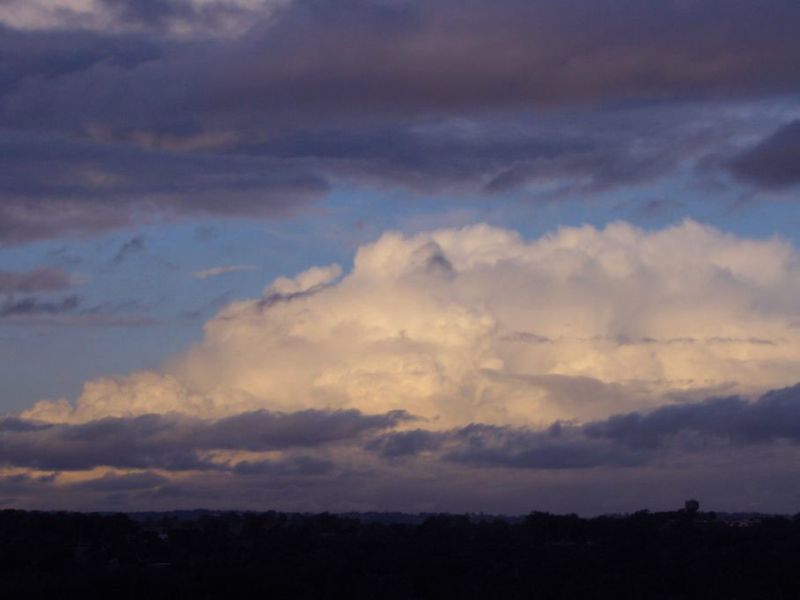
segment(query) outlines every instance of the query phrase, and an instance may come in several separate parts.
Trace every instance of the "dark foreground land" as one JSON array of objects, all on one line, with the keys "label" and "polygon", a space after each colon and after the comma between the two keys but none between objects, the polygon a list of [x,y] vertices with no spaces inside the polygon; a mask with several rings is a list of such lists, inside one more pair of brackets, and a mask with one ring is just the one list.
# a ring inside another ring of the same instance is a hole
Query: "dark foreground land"
[{"label": "dark foreground land", "polygon": [[395,598],[651,598],[800,599],[800,518],[768,517],[736,521],[722,519],[710,513],[672,512],[586,519],[537,513],[516,520],[445,515],[417,518],[398,516],[343,517],[328,515],[290,515],[274,513],[169,513],[132,516],[118,515],[0,511],[0,595],[4,598]]}]

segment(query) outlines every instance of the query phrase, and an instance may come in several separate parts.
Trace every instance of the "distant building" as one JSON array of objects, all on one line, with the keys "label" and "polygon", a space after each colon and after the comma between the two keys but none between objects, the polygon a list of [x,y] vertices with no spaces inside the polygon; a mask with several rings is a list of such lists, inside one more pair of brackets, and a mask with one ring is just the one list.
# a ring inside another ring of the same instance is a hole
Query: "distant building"
[{"label": "distant building", "polygon": [[685,511],[690,514],[694,514],[698,512],[700,505],[698,501],[693,499],[685,500]]}]

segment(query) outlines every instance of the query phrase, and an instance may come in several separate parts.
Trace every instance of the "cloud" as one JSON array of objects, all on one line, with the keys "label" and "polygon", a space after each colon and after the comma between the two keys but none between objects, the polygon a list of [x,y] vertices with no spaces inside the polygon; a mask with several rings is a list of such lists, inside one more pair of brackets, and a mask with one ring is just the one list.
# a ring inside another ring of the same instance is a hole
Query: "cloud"
[{"label": "cloud", "polygon": [[133,237],[122,245],[115,256],[112,261],[115,264],[120,264],[126,260],[131,255],[142,252],[145,247],[144,236],[138,235]]},{"label": "cloud", "polygon": [[[105,25],[102,33],[84,30],[26,31],[8,29],[8,46],[24,51],[9,54],[11,80],[2,114],[8,127],[48,123],[52,129],[77,131],[89,124],[105,124],[107,137],[134,140],[138,133],[149,133],[151,141],[224,131],[228,127],[244,135],[252,126],[285,124],[287,116],[312,129],[332,113],[348,120],[358,116],[413,117],[441,114],[451,116],[490,111],[528,110],[532,106],[582,105],[616,100],[637,101],[740,96],[797,89],[800,71],[792,59],[799,47],[790,24],[799,16],[797,6],[785,0],[770,0],[770,10],[759,10],[747,3],[718,0],[701,4],[632,4],[623,0],[582,1],[570,3],[505,1],[493,2],[440,0],[432,2],[292,2],[275,12],[262,4],[262,20],[250,18],[253,28],[235,39],[179,42],[152,35],[123,34]],[[185,2],[132,2],[113,0],[118,13],[161,15],[194,6]],[[76,102],[75,95],[91,84],[89,102]],[[48,105],[56,110],[44,115],[41,109]],[[79,51],[64,54],[65,46]]]},{"label": "cloud", "polygon": [[[208,470],[232,467],[240,461],[230,465],[223,461],[214,461],[208,452],[217,450],[255,453],[299,448],[311,449],[339,442],[355,442],[366,434],[392,428],[411,418],[401,411],[377,415],[366,415],[352,411],[304,411],[286,414],[261,411],[243,413],[216,420],[203,420],[175,413],[167,415],[149,414],[126,418],[109,417],[77,424],[45,424],[38,422],[12,420],[7,427],[0,421],[0,462],[7,467],[22,467],[40,470],[85,471],[100,467],[112,467],[124,469],[161,469],[169,471]],[[249,462],[240,467],[240,471],[265,469],[267,464],[282,468],[283,463]],[[319,468],[313,461],[305,465],[308,469]],[[304,464],[301,460],[294,468],[301,470]]]},{"label": "cloud", "polygon": [[193,390],[230,386],[270,406],[285,408],[335,406],[374,410],[405,409],[443,424],[474,421],[504,424],[612,414],[627,402],[635,405],[672,392],[702,391],[719,387],[750,392],[793,383],[799,341],[788,327],[798,309],[794,295],[800,283],[796,250],[783,241],[740,239],[691,222],[650,233],[619,223],[600,230],[591,227],[566,228],[528,243],[509,231],[480,226],[408,236],[389,233],[357,252],[352,272],[312,294],[298,294],[278,302],[252,301],[231,304],[207,324],[205,340],[170,363],[169,371]]},{"label": "cloud", "polygon": [[182,38],[229,36],[238,34],[246,30],[254,18],[265,19],[271,10],[284,4],[286,0],[5,0],[0,6],[0,23],[27,30],[85,29],[89,30],[123,32],[129,31],[154,33]]},{"label": "cloud", "polygon": [[614,416],[604,421],[587,424],[583,429],[590,438],[610,439],[634,448],[651,448],[661,445],[665,438],[685,432],[726,438],[737,444],[763,443],[781,439],[800,442],[800,384],[780,390],[772,390],[754,402],[749,402],[740,397],[713,398],[701,403],[681,404],[662,407],[647,414],[634,413]]},{"label": "cloud", "polygon": [[277,297],[284,299],[291,299],[301,295],[315,292],[323,289],[341,276],[342,271],[339,265],[334,264],[323,267],[312,267],[293,278],[279,277],[266,289],[265,294],[266,299]]},{"label": "cloud", "polygon": [[[82,278],[52,267],[41,267],[28,271],[0,271],[0,321],[5,325],[21,325],[40,324],[65,326],[114,327],[125,327],[156,324],[157,320],[141,315],[107,314],[110,307],[116,313],[118,307],[98,306],[85,307],[84,299],[76,293],[54,298],[54,294],[68,290],[84,282]],[[116,257],[123,258],[139,246],[135,238],[122,247]]]},{"label": "cloud", "polygon": [[238,475],[248,476],[255,475],[277,477],[291,476],[298,477],[311,477],[329,474],[335,470],[335,463],[326,459],[307,456],[296,456],[284,460],[248,461],[239,461],[233,468],[233,472]]},{"label": "cloud", "polygon": [[363,415],[358,411],[353,410],[329,412],[307,410],[289,414],[271,413],[262,411],[232,416],[220,420],[196,434],[197,444],[210,448],[258,451],[300,446],[311,447],[341,440],[351,440],[368,431],[392,428],[405,421],[411,420],[411,416],[403,411],[394,411],[380,415]]},{"label": "cloud", "polygon": [[620,414],[582,425],[558,421],[542,429],[474,423],[464,427],[446,430],[416,429],[396,432],[397,428],[414,420],[402,411],[371,416],[354,411],[303,411],[292,413],[247,412],[215,420],[203,420],[177,413],[120,418],[112,417],[75,424],[51,423],[8,417],[0,421],[1,456],[7,465],[33,467],[45,470],[91,469],[100,466],[178,470],[232,468],[238,474],[266,473],[276,468],[315,472],[329,472],[332,462],[308,454],[296,456],[287,464],[267,460],[224,462],[203,461],[199,454],[212,449],[254,453],[290,449],[329,449],[330,444],[342,443],[356,448],[366,438],[363,448],[390,460],[429,453],[441,460],[478,466],[500,466],[530,469],[571,469],[603,466],[630,467],[643,465],[657,458],[656,449],[675,450],[670,441],[678,439],[680,451],[712,452],[707,444],[697,444],[697,436],[722,440],[739,447],[781,441],[800,442],[797,414],[800,409],[800,384],[780,390],[772,390],[753,402],[740,397],[710,398],[702,401],[661,406],[649,412]]},{"label": "cloud", "polygon": [[631,412],[584,424],[557,421],[544,428],[502,426],[474,423],[464,427],[443,431],[417,430],[388,432],[377,436],[364,445],[365,449],[391,459],[411,457],[426,453],[436,459],[481,467],[509,467],[518,469],[565,470],[603,467],[624,468],[641,467],[680,453],[712,455],[719,450],[713,444],[724,443],[723,450],[783,442],[800,444],[800,384],[780,390],[771,390],[753,402],[737,396],[661,406],[649,412]]},{"label": "cloud", "polygon": [[98,232],[162,218],[241,216],[278,217],[296,213],[325,194],[337,180],[369,185],[389,185],[434,192],[451,187],[491,194],[526,185],[554,185],[567,190],[586,190],[642,181],[672,169],[682,144],[671,144],[674,149],[632,153],[636,137],[603,140],[604,133],[584,134],[578,139],[558,139],[558,127],[540,132],[489,133],[489,125],[477,141],[470,132],[433,131],[410,134],[402,127],[368,131],[298,132],[277,136],[267,142],[245,140],[235,148],[186,148],[187,144],[200,144],[199,138],[175,139],[167,149],[143,134],[132,140],[113,140],[95,132],[95,139],[80,140],[28,132],[0,135],[0,148],[6,148],[8,177],[0,179],[0,193],[6,200],[0,211],[0,243],[18,243],[36,239]]},{"label": "cloud", "polygon": [[78,482],[70,486],[73,490],[110,493],[111,492],[127,492],[135,490],[152,489],[167,484],[170,480],[163,476],[150,472],[136,472],[119,475],[111,473],[107,473],[98,478]]},{"label": "cloud", "polygon": [[[30,479],[9,485],[8,498],[34,498],[46,486],[64,504],[104,506],[112,494],[120,506],[267,506],[324,509],[530,509],[534,489],[540,506],[587,507],[600,493],[607,511],[702,492],[731,503],[749,501],[734,477],[775,487],[795,470],[800,448],[798,387],[779,389],[796,383],[800,340],[797,327],[800,269],[797,250],[783,239],[745,239],[688,221],[650,232],[620,222],[604,227],[562,228],[530,241],[511,231],[481,225],[406,235],[391,231],[359,249],[348,273],[331,264],[271,282],[262,297],[230,303],[206,324],[204,340],[166,362],[160,370],[89,380],[76,401],[45,401],[0,422],[0,476],[26,474]],[[787,507],[792,493],[788,488],[770,500]],[[145,473],[168,479],[121,480],[113,478]],[[615,495],[610,483],[639,496]],[[46,484],[34,478],[55,473],[55,480]]]},{"label": "cloud", "polygon": [[99,232],[161,217],[225,215],[232,216],[245,214],[278,217],[295,211],[327,191],[327,184],[318,174],[309,172],[302,164],[291,164],[267,157],[259,159],[199,154],[167,153],[128,146],[75,140],[62,136],[48,136],[0,132],[0,151],[9,157],[0,168],[5,173],[0,179],[0,194],[5,199],[0,209],[0,243],[18,243],[43,238]]},{"label": "cloud", "polygon": [[442,435],[422,429],[392,433],[372,440],[364,447],[368,450],[379,452],[383,457],[394,458],[418,454],[421,452],[437,450],[442,444]]},{"label": "cloud", "polygon": [[690,221],[651,233],[620,222],[603,228],[563,228],[529,242],[514,232],[481,225],[405,236],[391,231],[357,251],[352,270],[343,276],[338,265],[313,268],[293,278],[277,278],[260,298],[229,304],[206,324],[204,341],[169,359],[161,371],[90,381],[75,405],[64,402],[41,402],[27,414],[34,419],[76,421],[174,411],[218,417],[263,409],[278,411],[354,409],[369,413],[403,410],[429,420],[427,428],[443,429],[475,422],[500,425],[538,425],[561,419],[592,420],[673,401],[717,394],[753,394],[794,383],[800,354],[800,331],[791,327],[800,308],[800,262],[797,251],[785,241],[739,238]]},{"label": "cloud", "polygon": [[69,274],[61,270],[47,267],[40,267],[26,272],[0,270],[0,294],[8,295],[22,293],[48,293],[64,291],[73,286],[75,282]]},{"label": "cloud", "polygon": [[0,80],[0,91],[7,94],[28,79],[68,77],[87,71],[101,64],[114,68],[130,68],[163,56],[162,46],[155,40],[133,35],[111,35],[107,33],[91,33],[75,28],[58,31],[29,31],[1,26],[0,47],[8,58]]},{"label": "cloud", "polygon": [[631,467],[644,464],[649,458],[645,453],[634,453],[616,447],[612,444],[599,443],[576,436],[569,440],[558,425],[545,432],[494,426],[472,425],[454,433],[455,443],[446,455],[445,459],[476,466],[503,467],[544,470],[561,470],[595,468],[600,466]]},{"label": "cloud", "polygon": [[255,271],[257,267],[250,265],[224,265],[201,270],[193,273],[193,276],[198,279],[206,279],[215,277],[229,273]]},{"label": "cloud", "polygon": [[191,1],[169,0],[146,0],[142,1],[120,0],[100,0],[100,5],[109,8],[121,21],[139,23],[146,25],[153,25],[162,23],[166,21],[186,18],[193,15],[195,7]]},{"label": "cloud", "polygon": [[80,296],[71,295],[55,301],[43,300],[33,297],[27,297],[20,299],[8,299],[0,304],[0,319],[9,318],[26,318],[35,317],[40,315],[55,316],[73,311],[78,308],[81,302]]},{"label": "cloud", "polygon": [[177,414],[101,419],[76,424],[50,423],[10,417],[0,420],[0,458],[6,471],[0,474],[0,502],[11,505],[101,507],[112,501],[120,507],[139,510],[196,506],[252,508],[268,506],[289,510],[476,510],[523,512],[533,507],[588,512],[677,505],[688,492],[697,492],[709,506],[730,510],[754,501],[748,491],[768,485],[771,495],[759,497],[781,511],[793,506],[794,488],[779,485],[795,471],[800,449],[797,412],[800,408],[800,385],[768,392],[753,402],[733,396],[661,406],[650,411],[622,414],[585,424],[557,421],[544,428],[476,423],[447,430],[402,429],[414,423],[406,414],[368,415],[354,411],[304,411],[293,413],[243,413],[218,420]]},{"label": "cloud", "polygon": [[800,120],[795,120],[781,128],[753,147],[740,154],[731,164],[731,168],[734,174],[743,179],[764,187],[782,187],[800,183]]},{"label": "cloud", "polygon": [[508,194],[521,189],[557,197],[652,181],[722,152],[742,135],[761,135],[776,119],[761,108],[748,118],[728,107],[757,98],[778,98],[799,88],[800,69],[792,58],[800,49],[792,26],[800,15],[795,2],[770,0],[768,11],[745,2],[633,3],[621,0],[459,2],[451,1],[196,2],[173,0],[82,2],[61,0],[61,4],[5,2],[4,55],[9,56],[0,79],[0,150],[7,158],[0,173],[0,244],[109,230],[163,218],[196,218],[206,215],[276,217],[299,212],[337,185],[402,187],[424,193]]},{"label": "cloud", "polygon": [[[791,25],[797,17],[796,5],[787,0],[768,0],[769,10],[759,11],[747,2],[727,2],[639,4],[618,0],[583,0],[566,4],[549,1],[503,0],[489,4],[477,0],[385,1],[185,0],[6,0],[0,10],[0,21],[14,28],[52,35],[76,29],[119,34],[142,33],[149,37],[245,39],[253,55],[225,80],[245,84],[240,78],[246,70],[265,76],[262,85],[250,82],[250,89],[265,90],[274,83],[287,83],[294,74],[296,85],[270,94],[306,101],[317,85],[337,90],[340,97],[328,100],[341,104],[369,89],[382,101],[397,105],[414,100],[429,106],[449,102],[457,106],[477,102],[517,102],[520,95],[543,102],[569,95],[618,94],[620,90],[634,90],[643,95],[694,93],[723,86],[743,92],[750,86],[786,87],[797,72],[789,57],[796,48]],[[330,66],[328,81],[312,82],[326,62]],[[381,58],[374,63],[357,60],[365,54]],[[501,100],[501,88],[508,90],[508,99]],[[383,92],[378,84],[385,83],[391,88]],[[707,34],[712,24],[716,34]],[[353,52],[347,52],[344,38]]]}]

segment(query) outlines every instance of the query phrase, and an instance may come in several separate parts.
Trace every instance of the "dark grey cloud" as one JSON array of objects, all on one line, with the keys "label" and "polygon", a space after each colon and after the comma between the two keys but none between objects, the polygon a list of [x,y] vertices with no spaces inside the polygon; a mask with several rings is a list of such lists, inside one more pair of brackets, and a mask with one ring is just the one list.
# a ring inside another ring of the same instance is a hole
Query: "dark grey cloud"
[{"label": "dark grey cloud", "polygon": [[176,0],[101,0],[101,4],[111,9],[121,21],[140,23],[146,25],[158,25],[173,19],[184,19],[196,17],[196,10],[191,2]]},{"label": "dark grey cloud", "polygon": [[[214,421],[205,421],[178,415],[149,415],[127,418],[108,418],[75,425],[35,423],[13,418],[0,421],[0,464],[48,470],[79,470],[102,466],[122,468],[182,470],[222,468],[202,457],[203,452],[213,450],[237,450],[260,451],[318,447],[333,443],[358,441],[363,435],[389,429],[410,418],[407,414],[399,411],[378,415],[365,415],[357,411],[330,412],[310,410],[294,413],[251,412]],[[241,467],[253,470],[269,466],[265,463]],[[274,468],[296,468],[302,470],[302,463],[292,466],[278,465]]]},{"label": "dark grey cloud", "polygon": [[83,302],[80,296],[73,294],[53,299],[52,294],[70,289],[76,284],[73,278],[67,273],[59,269],[47,267],[40,267],[30,271],[0,271],[0,320],[24,321],[41,317],[58,317],[74,313]]},{"label": "dark grey cloud", "polygon": [[[29,271],[0,271],[0,320],[5,319],[7,323],[26,323],[45,321],[51,324],[97,326],[127,326],[156,324],[156,320],[137,314],[119,314],[134,310],[140,313],[153,308],[137,301],[112,304],[108,303],[86,307],[83,298],[74,294],[54,298],[54,293],[66,291],[80,283],[69,274],[57,268],[41,267]],[[113,262],[118,263],[131,253],[139,251],[143,246],[142,239],[135,237],[121,247]]]},{"label": "dark grey cloud", "polygon": [[50,424],[22,419],[15,417],[7,416],[0,419],[0,432],[22,432],[41,431],[51,428]]},{"label": "dark grey cloud", "polygon": [[53,326],[110,327],[137,327],[158,325],[160,320],[141,314],[113,314],[118,312],[112,307],[97,305],[83,308],[83,298],[73,295],[54,300],[48,300],[32,296],[7,300],[0,303],[0,318],[4,324],[19,324],[29,325],[38,323]]},{"label": "dark grey cloud", "polygon": [[269,2],[262,3],[263,14],[259,15],[258,3],[239,3],[226,0],[214,0],[203,2],[193,2],[189,0],[99,0],[100,7],[105,8],[112,21],[114,27],[122,31],[133,30],[141,30],[165,34],[178,33],[177,37],[212,37],[227,29],[246,29],[249,22],[255,19],[264,18],[269,11]]},{"label": "dark grey cloud", "polygon": [[588,438],[612,440],[629,447],[646,449],[659,447],[671,436],[686,433],[718,437],[739,444],[751,444],[783,440],[800,443],[800,385],[772,391],[751,403],[740,397],[714,398],[698,403],[680,404],[665,406],[646,414],[634,413],[614,416],[606,420],[588,424],[582,429]]},{"label": "dark grey cloud", "polygon": [[471,425],[454,433],[454,446],[445,453],[445,459],[472,465],[554,470],[559,469],[581,469],[602,466],[627,467],[643,464],[649,458],[640,453],[634,453],[610,444],[586,439],[571,432],[563,431],[562,427],[556,424],[544,432],[533,431],[517,428],[482,425]]},{"label": "dark grey cloud", "polygon": [[630,467],[644,464],[651,458],[648,453],[636,452],[608,441],[589,439],[576,427],[557,423],[543,431],[520,427],[474,424],[458,429],[442,432],[423,431],[391,432],[377,437],[365,445],[366,449],[391,459],[413,456],[422,452],[432,452],[439,460],[477,467],[500,467],[545,470],[568,470],[598,467]]},{"label": "dark grey cloud", "polygon": [[800,444],[800,385],[784,389],[771,391],[753,402],[740,397],[711,398],[701,402],[667,405],[648,413],[631,412],[582,425],[557,422],[544,430],[534,430],[529,428],[478,424],[443,432],[418,431],[390,432],[376,437],[365,445],[366,449],[388,458],[411,457],[422,452],[433,452],[439,459],[471,465],[549,470],[580,469],[603,467],[631,467],[647,465],[675,450],[692,452],[707,447],[701,440],[717,440],[737,448],[782,441]]},{"label": "dark grey cloud", "polygon": [[[204,6],[178,0],[104,0],[105,7],[140,33],[101,33],[84,30],[18,31],[4,28],[0,41],[0,153],[0,243],[96,232],[153,219],[210,215],[280,216],[298,211],[340,181],[362,185],[401,186],[426,192],[456,189],[491,195],[542,183],[566,194],[640,183],[668,174],[736,133],[714,116],[710,130],[699,131],[708,119],[698,117],[695,129],[683,108],[800,91],[799,5],[790,0],[641,3],[630,0],[523,1],[433,0],[298,0],[281,9],[250,16],[251,28],[242,36],[183,39],[167,34],[171,24],[197,22],[207,29],[238,9],[217,2]],[[753,166],[747,177],[778,184],[783,180],[767,168]],[[760,158],[785,147],[783,136],[746,162],[774,164]],[[669,107],[659,120],[636,111]]]},{"label": "dark grey cloud", "polygon": [[124,34],[113,35],[84,31],[56,30],[46,31],[17,30],[0,24],[0,54],[3,58],[0,68],[0,98],[11,96],[24,81],[54,82],[61,78],[73,76],[101,65],[114,69],[129,69],[146,62],[162,58],[169,45],[147,37]]},{"label": "dark grey cloud", "polygon": [[39,293],[59,292],[70,288],[73,284],[71,276],[62,270],[48,267],[40,267],[33,270],[24,272],[0,270],[0,294]]},{"label": "dark grey cloud", "polygon": [[[675,452],[695,452],[713,440],[737,449],[779,442],[800,443],[800,385],[770,392],[752,402],[739,397],[713,398],[700,402],[666,405],[648,413],[628,413],[581,425],[557,422],[545,429],[477,424],[446,431],[413,430],[395,431],[398,426],[413,419],[406,413],[398,411],[368,416],[357,411],[303,411],[294,413],[250,412],[208,422],[183,415],[148,415],[126,418],[107,418],[80,424],[47,424],[8,416],[0,422],[0,464],[54,471],[90,469],[99,466],[135,469],[196,470],[229,470],[240,475],[320,475],[332,473],[334,466],[329,453],[332,445],[342,445],[353,450],[360,448],[391,461],[412,461],[423,452],[433,460],[470,466],[549,470],[640,467],[651,465]],[[206,453],[213,451],[305,451],[279,460],[251,460],[231,465],[210,462]]]},{"label": "dark grey cloud", "polygon": [[795,120],[776,131],[754,147],[747,150],[734,159],[729,167],[736,176],[760,186],[769,187],[782,187],[800,183],[800,120]]},{"label": "dark grey cloud", "polygon": [[[518,115],[514,122],[497,118],[476,122],[464,132],[433,123],[425,125],[405,123],[369,128],[353,124],[349,128],[296,131],[251,143],[243,143],[236,151],[253,155],[311,162],[333,179],[365,184],[399,186],[414,190],[435,191],[446,189],[493,195],[515,190],[525,185],[560,182],[560,187],[574,191],[594,190],[644,182],[669,172],[686,156],[686,142],[683,128],[667,128],[650,122],[650,135],[659,130],[660,141],[644,149],[643,116],[630,116],[624,125],[612,116],[604,123],[581,116],[563,119],[550,114],[544,123]],[[583,128],[574,131],[576,121],[583,121]],[[650,119],[664,118],[650,113]]]},{"label": "dark grey cloud", "polygon": [[[331,449],[338,446],[352,455],[360,449],[394,464],[413,463],[423,453],[430,464],[456,464],[468,467],[571,471],[601,468],[652,468],[672,456],[720,446],[735,451],[773,443],[800,444],[800,385],[770,392],[752,402],[740,397],[712,398],[699,402],[666,405],[648,413],[628,413],[581,425],[558,422],[543,430],[519,427],[477,424],[445,431],[399,430],[395,428],[414,419],[401,410],[372,416],[355,411],[304,411],[292,413],[251,412],[215,420],[204,420],[176,414],[103,419],[77,424],[51,424],[10,417],[0,420],[0,465],[50,471],[84,470],[102,466],[123,469],[182,471],[225,471],[244,476],[298,477],[332,475],[336,468]],[[280,459],[252,460],[230,464],[209,459],[209,451],[263,452],[276,450],[289,453]]]},{"label": "dark grey cloud", "polygon": [[173,217],[185,214],[203,215],[222,214],[234,215],[255,214],[278,216],[292,212],[327,190],[327,184],[323,179],[300,164],[266,158],[261,159],[239,156],[223,156],[150,150],[133,146],[75,140],[63,137],[0,133],[0,150],[7,158],[0,166],[0,194],[4,199],[0,209],[0,242],[11,243],[70,233],[84,233],[125,226],[143,218]]},{"label": "dark grey cloud", "polygon": [[[266,122],[274,126],[312,124],[333,114],[361,122],[374,116],[454,115],[472,111],[503,110],[620,100],[624,102],[749,94],[797,89],[800,71],[792,57],[799,47],[792,24],[798,22],[800,12],[792,2],[770,0],[770,11],[745,2],[646,3],[616,0],[570,2],[505,0],[494,2],[440,0],[432,2],[386,2],[297,1],[240,39],[180,43],[144,37],[140,42],[130,36],[117,38],[85,32],[86,40],[68,40],[74,46],[87,48],[84,60],[72,59],[62,77],[37,77],[36,65],[49,63],[43,60],[13,68],[18,80],[12,94],[6,94],[0,113],[9,126],[85,127],[89,123],[107,123],[115,135],[129,136],[138,130],[185,135],[227,126],[242,132]],[[53,39],[72,33],[30,33],[28,55],[62,54]],[[114,2],[131,12],[156,14],[175,9],[178,2]],[[109,57],[119,57],[110,64],[94,59],[107,44]]]},{"label": "dark grey cloud", "polygon": [[335,463],[327,459],[311,456],[296,456],[281,460],[253,461],[242,461],[235,464],[232,470],[237,475],[249,475],[285,477],[303,477],[327,475],[333,472],[335,468]]},{"label": "dark grey cloud", "polygon": [[[0,477],[0,503],[7,506],[101,508],[113,505],[137,510],[206,507],[300,510],[462,510],[527,511],[534,508],[596,512],[636,509],[642,506],[679,505],[685,497],[699,496],[705,505],[724,510],[739,510],[757,500],[762,510],[788,510],[796,504],[796,467],[800,449],[800,386],[770,392],[753,401],[733,397],[664,406],[648,413],[629,413],[583,425],[558,422],[545,429],[476,424],[446,431],[396,429],[410,418],[403,413],[367,415],[355,412],[248,413],[210,422],[172,414],[106,419],[75,425],[38,423],[16,417],[0,419],[0,461],[4,466],[37,468],[44,474],[6,474]],[[282,450],[280,457],[211,464],[203,456],[214,449]],[[113,472],[82,482],[67,482],[57,472],[105,466],[133,471]],[[182,472],[180,477],[170,477],[169,470]]]},{"label": "dark grey cloud", "polygon": [[369,441],[365,446],[367,450],[379,452],[383,457],[392,458],[415,455],[425,451],[433,451],[439,449],[443,442],[443,436],[436,432],[418,429],[409,431],[391,433],[381,436]]},{"label": "dark grey cloud", "polygon": [[33,476],[26,474],[14,474],[10,475],[0,476],[0,505],[5,508],[10,507],[27,505],[38,496],[40,497],[43,493],[55,491],[53,484],[53,478],[51,475],[37,476]]},{"label": "dark grey cloud", "polygon": [[81,305],[81,298],[75,295],[71,295],[57,300],[45,300],[32,296],[21,298],[10,298],[0,303],[0,319],[4,318],[19,317],[33,317],[43,315],[59,315],[75,311]]},{"label": "dark grey cloud", "polygon": [[291,413],[275,413],[262,411],[233,416],[218,421],[193,433],[193,437],[199,445],[210,448],[254,451],[295,447],[310,447],[343,440],[351,440],[369,431],[393,428],[400,423],[412,419],[404,411],[394,411],[380,415],[365,415],[355,410],[330,412],[313,410]]},{"label": "dark grey cloud", "polygon": [[125,492],[152,489],[166,484],[170,481],[165,477],[159,474],[145,471],[118,475],[111,473],[106,474],[101,477],[75,483],[68,486],[71,490],[94,492],[102,492],[106,493],[119,492]]},{"label": "dark grey cloud", "polygon": [[[125,208],[153,209],[162,206],[166,210],[240,212],[244,203],[248,210],[258,212],[257,201],[249,194],[243,199],[242,192],[254,193],[266,204],[275,203],[264,209],[278,212],[304,194],[317,194],[326,189],[319,178],[304,171],[301,164],[289,164],[284,161],[229,155],[210,155],[206,153],[184,153],[105,141],[81,140],[63,136],[5,133],[0,136],[0,149],[6,158],[0,171],[0,188],[10,199],[19,198],[41,202],[86,205],[92,208],[106,208],[110,211]],[[292,195],[283,205],[277,201],[280,194]],[[218,194],[224,191],[228,193],[223,200]],[[50,176],[41,177],[46,168]]]},{"label": "dark grey cloud", "polygon": [[[677,98],[740,95],[797,90],[800,70],[794,58],[800,48],[795,32],[800,10],[791,0],[770,0],[757,6],[744,0],[643,3],[627,0],[582,0],[566,3],[549,0],[505,0],[489,3],[478,0],[384,1],[298,0],[258,24],[240,39],[177,43],[148,36],[138,39],[85,32],[85,38],[60,42],[59,37],[78,33],[31,32],[25,55],[62,55],[57,43],[89,48],[68,63],[67,71],[77,77],[36,77],[36,69],[24,63],[13,71],[23,73],[13,95],[5,97],[2,114],[14,125],[45,123],[81,125],[106,118],[115,128],[187,133],[203,124],[253,125],[255,113],[277,124],[332,114],[362,119],[378,115],[462,114],[469,110],[512,109],[612,101],[673,100]],[[187,3],[163,0],[106,0],[107,4],[146,20],[186,10]],[[110,65],[94,58],[105,45],[116,62]],[[40,112],[45,105],[57,109],[53,115]],[[83,104],[72,96],[84,91]]]},{"label": "dark grey cloud", "polygon": [[97,201],[73,199],[61,200],[46,200],[15,196],[6,199],[0,207],[0,245],[16,244],[35,240],[83,234],[90,234],[128,226],[134,222],[133,210],[127,206],[109,205]]},{"label": "dark grey cloud", "polygon": [[502,0],[498,2],[439,0],[431,2],[295,1],[268,27],[255,29],[225,57],[234,66],[202,96],[212,109],[221,106],[273,110],[355,113],[363,111],[393,113],[477,110],[492,108],[522,108],[620,100],[673,99],[677,97],[742,94],[797,88],[800,69],[792,58],[800,48],[793,29],[800,20],[798,5],[786,0],[776,0],[757,6],[742,0],[727,1],[642,3],[629,0],[586,0],[566,3],[549,0]]},{"label": "dark grey cloud", "polygon": [[[274,133],[266,139],[254,128],[231,148],[196,151],[157,148],[126,141],[82,139],[26,133],[10,133],[0,138],[10,158],[0,169],[0,194],[8,198],[0,208],[0,244],[67,234],[88,233],[130,225],[143,219],[209,216],[283,216],[301,211],[336,184],[402,187],[413,192],[436,193],[447,191],[470,194],[497,195],[527,186],[548,186],[550,194],[585,193],[641,183],[665,175],[702,148],[714,143],[715,132],[697,131],[692,119],[682,126],[674,126],[675,111],[658,109],[601,118],[582,116],[480,121],[463,132],[438,124],[353,125],[349,128],[323,128]],[[698,113],[693,119],[704,123],[707,115]]]},{"label": "dark grey cloud", "polygon": [[142,252],[145,247],[144,237],[141,235],[137,235],[122,244],[112,261],[115,264],[120,264],[132,255]]}]

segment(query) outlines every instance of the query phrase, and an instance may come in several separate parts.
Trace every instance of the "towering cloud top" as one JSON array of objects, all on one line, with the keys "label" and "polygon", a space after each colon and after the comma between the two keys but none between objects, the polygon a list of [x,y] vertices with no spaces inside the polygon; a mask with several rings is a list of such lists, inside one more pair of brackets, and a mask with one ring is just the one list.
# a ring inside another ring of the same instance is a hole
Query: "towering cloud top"
[{"label": "towering cloud top", "polygon": [[169,362],[162,374],[140,374],[117,380],[102,379],[89,384],[76,409],[43,402],[28,414],[41,418],[68,420],[174,411],[216,416],[247,410],[358,409],[368,413],[405,410],[436,428],[475,422],[533,425],[559,419],[588,420],[621,411],[657,405],[676,393],[690,397],[712,393],[754,393],[795,382],[800,354],[800,264],[796,250],[781,240],[744,240],[689,221],[651,233],[620,222],[604,228],[565,228],[530,242],[513,232],[482,225],[460,229],[446,229],[410,236],[390,232],[357,251],[352,271],[339,280],[339,266],[313,268],[293,278],[280,278],[268,287],[263,298],[230,304],[207,324],[204,341]]}]

